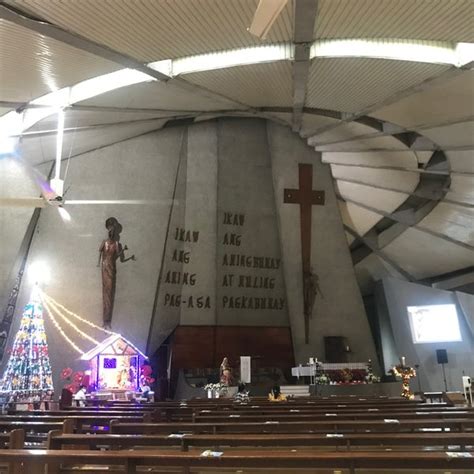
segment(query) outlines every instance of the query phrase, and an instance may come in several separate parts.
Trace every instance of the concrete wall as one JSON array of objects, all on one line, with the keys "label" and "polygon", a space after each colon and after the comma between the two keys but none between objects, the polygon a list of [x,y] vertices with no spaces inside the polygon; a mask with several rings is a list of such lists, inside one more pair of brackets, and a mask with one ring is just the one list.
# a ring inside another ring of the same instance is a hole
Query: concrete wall
[{"label": "concrete wall", "polygon": [[[458,316],[462,338],[461,342],[450,342],[414,344],[411,332],[407,311],[407,306],[415,306],[445,304],[457,304],[457,299],[454,293],[390,278],[382,280],[396,351],[392,353],[392,359],[386,358],[385,363],[386,371],[398,362],[398,356],[405,356],[408,364],[412,366],[416,364],[420,365],[419,375],[422,389],[426,391],[444,390],[444,385],[441,366],[437,364],[436,349],[447,349],[449,363],[445,366],[448,390],[461,390],[462,384],[461,378],[464,370],[466,375],[471,375],[474,367],[474,340],[466,320],[465,313],[468,309],[466,304],[461,311],[458,305]],[[418,382],[414,382],[411,388],[418,388]],[[472,314],[467,316],[472,318]]]},{"label": "concrete wall", "polygon": [[[97,324],[102,325],[102,306],[101,273],[97,265],[99,244],[106,236],[105,219],[113,215],[123,226],[121,240],[137,258],[136,262],[118,263],[117,287],[112,327],[132,341],[141,349],[145,349],[152,311],[158,273],[160,266],[176,170],[183,132],[183,128],[173,128],[120,143],[85,154],[71,160],[65,184],[66,189],[70,187],[67,197],[71,199],[145,199],[157,201],[157,205],[119,205],[115,204],[71,206],[67,207],[72,217],[71,223],[63,222],[56,209],[49,207],[42,210],[30,252],[26,273],[29,265],[37,261],[43,261],[51,268],[52,279],[44,289],[47,293],[69,309]],[[66,366],[78,366],[77,359],[79,354],[73,350],[58,332],[46,315],[45,321],[56,385],[58,389],[63,385],[58,380],[58,373]],[[21,289],[16,314],[16,319],[10,335],[10,346],[18,326],[23,307],[27,302],[31,292],[31,284],[25,279]],[[68,325],[60,321],[68,334],[72,335],[77,344],[86,351],[95,345],[66,329]],[[90,330],[91,334],[99,341],[107,336],[99,331]]]},{"label": "concrete wall", "polygon": [[[323,358],[323,335],[340,335],[348,337],[353,351],[351,360],[374,358],[372,339],[348,251],[328,166],[321,164],[320,157],[297,136],[288,130],[261,120],[234,118],[206,122],[186,127],[171,127],[78,156],[71,160],[65,182],[68,199],[146,199],[155,203],[144,205],[66,205],[72,217],[71,223],[63,222],[54,208],[48,207],[42,211],[27,264],[42,260],[52,269],[52,279],[44,290],[66,307],[100,326],[102,322],[101,274],[97,264],[99,244],[106,237],[105,220],[112,215],[123,225],[121,240],[136,256],[136,262],[118,263],[117,287],[112,327],[144,350],[149,342],[150,356],[176,325],[202,325],[291,327],[296,362],[304,362],[313,355]],[[313,234],[312,257],[325,299],[318,297],[311,326],[310,344],[304,345],[302,302],[299,206],[283,204],[283,188],[298,186],[298,163],[312,163],[314,168],[313,188],[326,191],[326,205],[313,208]],[[65,366],[78,366],[77,354],[60,335],[49,319],[45,317],[51,357],[57,388],[61,387],[57,375]],[[9,345],[17,329],[22,310],[31,292],[31,284],[25,281],[22,286]],[[64,329],[85,352],[94,345],[67,329],[67,323],[61,322]],[[252,258],[240,264],[230,265],[231,254]],[[99,341],[106,336],[99,331],[88,330]]]},{"label": "concrete wall", "polygon": [[266,133],[266,121],[260,120],[231,119],[219,121],[218,134],[218,207],[217,211],[218,225],[217,252],[217,324],[222,325],[289,326],[288,316],[273,188],[270,156]]},{"label": "concrete wall", "polygon": [[[320,155],[293,134],[290,130],[268,122],[267,126],[275,193],[275,201],[279,219],[279,225],[290,318],[292,330],[296,363],[307,363],[309,356],[316,356],[320,359],[324,359],[324,336],[346,336],[352,349],[349,360],[356,361],[375,360],[375,350],[343,229],[329,166],[321,163]],[[298,205],[283,203],[283,189],[288,188],[298,188],[298,163],[308,163],[313,165],[313,190],[325,190],[325,206],[312,206],[312,243],[311,247],[313,270],[319,277],[319,283],[323,297],[317,296],[310,326],[309,344],[304,343],[304,320],[303,313],[300,226],[300,213]]]},{"label": "concrete wall", "polygon": [[[23,238],[33,213],[33,209],[17,207],[13,208],[0,207],[0,303],[0,318],[3,317],[3,313],[9,294],[18,272],[18,256]],[[26,166],[14,156],[0,156],[0,173],[1,181],[0,198],[23,198],[39,196],[39,190]]]}]

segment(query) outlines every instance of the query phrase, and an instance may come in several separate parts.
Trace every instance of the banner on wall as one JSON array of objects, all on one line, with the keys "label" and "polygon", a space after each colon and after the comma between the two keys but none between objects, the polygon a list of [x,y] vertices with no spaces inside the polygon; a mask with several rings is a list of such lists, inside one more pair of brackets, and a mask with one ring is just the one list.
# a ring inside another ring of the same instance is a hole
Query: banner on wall
[{"label": "banner on wall", "polygon": [[241,356],[240,359],[240,378],[243,383],[250,383],[251,381],[251,357],[249,356]]}]

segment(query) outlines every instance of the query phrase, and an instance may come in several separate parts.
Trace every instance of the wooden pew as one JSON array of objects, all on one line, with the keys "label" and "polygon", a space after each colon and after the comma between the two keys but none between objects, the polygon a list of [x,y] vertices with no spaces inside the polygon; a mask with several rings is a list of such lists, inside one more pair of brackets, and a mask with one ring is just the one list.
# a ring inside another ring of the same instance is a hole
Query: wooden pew
[{"label": "wooden pew", "polygon": [[136,474],[138,466],[183,467],[181,468],[214,469],[218,472],[227,468],[261,468],[270,469],[281,468],[295,470],[304,468],[349,469],[352,474],[359,468],[372,469],[383,468],[402,469],[412,472],[416,469],[443,469],[451,471],[458,469],[473,469],[473,458],[453,458],[443,452],[407,452],[402,456],[397,452],[316,452],[312,450],[288,450],[280,449],[276,451],[264,450],[241,450],[224,451],[220,457],[205,457],[200,450],[181,452],[174,450],[103,451],[83,450],[72,451],[66,450],[0,450],[0,462],[14,462],[19,468],[18,474],[43,474],[44,466],[48,465],[48,474],[57,474],[61,464],[78,466],[84,464],[119,466],[128,474]]},{"label": "wooden pew", "polygon": [[302,421],[296,421],[280,422],[276,421],[256,422],[187,423],[144,423],[140,424],[126,423],[121,423],[114,420],[110,421],[110,434],[141,434],[202,433],[316,433],[333,433],[370,431],[393,432],[400,432],[419,431],[423,429],[437,429],[463,432],[474,429],[474,418],[426,420],[409,419],[396,422],[387,422],[383,420],[359,420],[355,421],[345,420],[336,420],[328,416],[329,420],[312,422]]},{"label": "wooden pew", "polygon": [[[31,423],[35,422],[40,423],[61,423],[67,420],[72,420],[76,431],[80,432],[89,431],[96,431],[102,429],[108,429],[110,421],[112,418],[131,423],[151,422],[151,414],[147,413],[139,415],[127,415],[111,416],[107,414],[79,415],[69,414],[59,415],[51,415],[43,413],[39,415],[21,414],[23,415],[0,415],[0,427],[2,423],[14,422],[23,423]],[[99,427],[98,429],[94,427]]]},{"label": "wooden pew", "polygon": [[23,432],[23,438],[18,434],[14,435],[20,437],[23,441],[17,441],[16,437],[12,442],[14,446],[28,444],[31,448],[35,445],[44,444],[47,442],[48,433],[53,430],[59,430],[64,433],[73,433],[75,429],[75,420],[67,420],[56,422],[17,421],[0,421],[0,431],[4,431],[7,435],[12,432],[18,433],[18,429]]},{"label": "wooden pew", "polygon": [[474,433],[355,433],[339,434],[335,436],[324,434],[273,434],[269,436],[265,434],[199,435],[188,434],[181,437],[166,435],[123,435],[97,434],[93,436],[81,434],[64,434],[59,431],[52,431],[48,440],[48,449],[70,449],[75,446],[81,446],[81,449],[101,449],[105,446],[111,449],[130,449],[140,447],[167,447],[174,446],[186,451],[191,447],[215,448],[226,447],[307,447],[322,446],[328,448],[336,449],[343,447],[348,450],[355,446],[374,447],[389,447],[402,446],[404,450],[410,447],[440,447],[444,449],[448,446],[460,446],[462,451],[469,447],[474,450]]},{"label": "wooden pew", "polygon": [[282,422],[301,421],[324,421],[333,416],[339,420],[357,420],[396,419],[400,420],[411,419],[456,419],[460,418],[465,419],[474,419],[474,411],[458,411],[444,412],[412,412],[398,413],[382,411],[372,412],[341,413],[336,411],[332,413],[320,413],[316,414],[308,413],[287,413],[269,414],[271,413],[253,415],[234,413],[229,414],[225,413],[214,414],[202,413],[195,415],[194,420],[197,423],[213,423],[230,421],[237,422],[255,422],[278,421]]}]

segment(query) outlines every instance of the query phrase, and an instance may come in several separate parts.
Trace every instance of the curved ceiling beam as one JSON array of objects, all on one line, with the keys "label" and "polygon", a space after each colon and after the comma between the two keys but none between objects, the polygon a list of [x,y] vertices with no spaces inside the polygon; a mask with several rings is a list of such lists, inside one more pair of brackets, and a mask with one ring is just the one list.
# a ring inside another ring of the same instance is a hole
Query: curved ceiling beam
[{"label": "curved ceiling beam", "polygon": [[301,0],[295,2],[294,13],[293,41],[295,46],[292,70],[293,84],[293,103],[292,130],[299,133],[302,123],[303,109],[306,99],[307,85],[309,76],[310,62],[310,46],[313,37],[318,7],[318,1],[312,0]]},{"label": "curved ceiling beam", "polygon": [[[129,56],[105,46],[79,35],[66,30],[43,19],[29,14],[15,7],[11,6],[0,0],[0,18],[38,33],[69,45],[81,50],[110,61],[120,64],[126,68],[139,72],[147,76],[151,79],[165,82],[170,81],[172,77],[160,71]],[[187,82],[180,78],[174,78],[173,84],[188,92],[197,93],[210,98],[215,99],[225,100],[236,105],[250,108],[247,104],[243,104],[235,100],[192,83]]]},{"label": "curved ceiling beam", "polygon": [[[355,135],[349,138],[344,138],[337,140],[321,141],[317,140],[317,135],[312,137],[308,138],[308,144],[312,146],[319,146],[346,143],[388,136],[393,136],[397,134],[410,133],[416,133],[412,131],[415,130],[418,132],[429,129],[448,126],[468,122],[474,121],[474,115],[470,115],[463,117],[448,121],[433,122],[425,125],[406,128],[391,124],[383,121],[383,125],[381,130],[372,132],[370,133]],[[360,119],[354,121],[360,123]]]},{"label": "curved ceiling beam", "polygon": [[[184,91],[196,93],[214,100],[224,100],[246,110],[256,112],[253,107],[174,76],[202,70],[211,70],[234,65],[253,64],[278,60],[295,60],[298,44],[282,44],[253,47],[144,64],[131,57],[57,26],[41,18],[33,16],[0,0],[0,18],[29,29],[87,52],[122,65],[129,69],[113,72],[115,78],[122,78],[121,87],[149,80],[170,81]],[[412,54],[403,59],[425,61],[427,57],[438,62],[445,62],[459,66],[473,56],[471,44],[389,40],[354,40],[358,48],[356,57],[375,57],[371,51],[373,45],[379,45],[375,49],[377,57],[381,54],[389,58],[400,60],[402,55],[394,53],[401,44],[406,48],[415,45],[418,56]],[[336,57],[341,57],[341,40],[323,40],[312,43],[313,53],[308,55],[312,58],[325,57],[332,54]],[[13,128],[19,133],[51,113],[44,111],[36,115],[30,114],[28,120],[13,118],[11,112],[1,117],[14,122],[3,130]],[[111,85],[117,83],[107,79],[105,74],[80,84],[101,84],[103,89],[93,93],[89,91],[82,98],[93,96],[114,89]],[[63,99],[61,104],[55,103],[54,107],[64,107],[80,100],[73,95],[76,86],[71,87],[69,97]],[[343,114],[345,121],[350,116]],[[280,121],[282,125],[289,125],[285,122]],[[295,35],[295,41],[301,39]],[[360,52],[368,56],[359,56]],[[365,51],[360,45],[365,44]],[[301,106],[299,101],[297,111]],[[345,57],[349,57],[346,51]]]},{"label": "curved ceiling beam", "polygon": [[[444,175],[448,176],[450,174],[449,171],[443,171],[426,169],[418,168],[400,167],[394,166],[380,166],[364,164],[356,164],[344,163],[332,162],[326,158],[322,160],[324,164],[325,163],[339,166],[344,167],[353,167],[383,170],[403,171],[415,173],[420,174]],[[369,151],[379,151],[383,152],[385,150],[363,150],[358,153],[362,153]],[[330,152],[323,152],[323,156],[332,153]],[[466,173],[458,173],[461,174],[468,174]],[[357,153],[357,152],[351,152],[352,153]]]},{"label": "curved ceiling beam", "polygon": [[[432,211],[439,201],[445,197],[451,183],[449,162],[444,152],[438,150],[433,153],[428,161],[422,168],[414,169],[405,168],[407,172],[419,172],[419,181],[416,188],[410,194],[406,200],[392,213],[387,213],[355,201],[353,203],[385,217],[379,221],[369,230],[368,234],[376,235],[377,245],[382,249],[396,238],[409,226],[415,226]],[[351,245],[352,260],[357,263],[370,255],[372,249],[366,245],[361,248]],[[407,136],[393,135],[397,139],[408,146],[418,138],[416,133],[407,141]],[[369,167],[364,165],[351,165],[359,167]],[[383,169],[396,167],[383,167]]]}]

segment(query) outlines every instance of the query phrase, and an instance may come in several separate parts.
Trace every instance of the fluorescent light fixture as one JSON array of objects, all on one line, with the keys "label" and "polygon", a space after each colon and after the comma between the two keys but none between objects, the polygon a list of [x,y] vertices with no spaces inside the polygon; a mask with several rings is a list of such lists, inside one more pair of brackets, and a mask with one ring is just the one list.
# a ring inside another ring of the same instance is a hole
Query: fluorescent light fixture
[{"label": "fluorescent light fixture", "polygon": [[[448,64],[461,68],[474,60],[474,44],[430,41],[394,39],[329,39],[316,41],[311,45],[310,58],[378,58],[440,64]],[[1,140],[7,136],[19,136],[39,121],[57,112],[59,108],[66,108],[71,105],[123,87],[157,80],[142,72],[127,68],[80,82],[75,85],[51,92],[30,102],[34,105],[44,105],[44,108],[28,108],[23,112],[12,111],[0,117]],[[285,60],[291,62],[294,58],[294,45],[290,43],[275,44],[238,49],[153,62],[147,65],[152,68],[172,77],[179,75],[225,68]],[[287,3],[287,0],[260,0],[250,31],[258,36],[264,38],[271,26]]]},{"label": "fluorescent light fixture", "polygon": [[462,340],[461,336],[456,308],[454,304],[446,304],[444,305],[416,306],[411,306],[407,307],[411,331],[414,343],[456,342]]},{"label": "fluorescent light fixture", "polygon": [[179,75],[246,65],[257,64],[286,60],[292,60],[294,57],[294,46],[289,43],[280,43],[282,44],[267,45],[230,50],[186,57],[170,60],[160,61],[148,64],[149,67],[164,73],[172,77]]},{"label": "fluorescent light fixture", "polygon": [[29,265],[28,270],[28,276],[31,282],[36,284],[43,283],[48,284],[51,278],[51,272],[49,266],[45,262],[41,261],[36,261]]},{"label": "fluorescent light fixture", "polygon": [[457,59],[456,67],[461,67],[465,65],[474,61],[474,43],[457,43],[456,46],[455,51]]},{"label": "fluorescent light fixture", "polygon": [[455,50],[452,43],[444,42],[390,39],[392,40],[366,39],[336,39],[334,40],[320,40],[313,43],[310,50],[310,58],[336,58],[341,57],[352,58],[372,58],[396,60],[410,61],[439,64],[450,64],[455,65],[457,61]]},{"label": "fluorescent light fixture", "polygon": [[251,25],[248,30],[250,33],[262,39],[265,39],[272,26],[287,3],[288,0],[260,0]]}]

